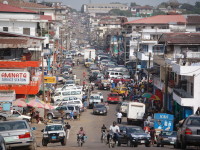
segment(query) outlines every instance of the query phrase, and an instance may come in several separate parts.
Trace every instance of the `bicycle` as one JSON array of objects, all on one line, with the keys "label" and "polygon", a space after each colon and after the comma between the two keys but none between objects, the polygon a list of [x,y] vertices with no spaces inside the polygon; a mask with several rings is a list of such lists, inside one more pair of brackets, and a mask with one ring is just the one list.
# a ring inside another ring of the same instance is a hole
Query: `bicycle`
[{"label": "bicycle", "polygon": [[112,134],[111,133],[108,141],[108,144],[109,148],[114,148],[116,143],[115,142],[113,138],[115,136]]},{"label": "bicycle", "polygon": [[102,143],[106,143],[107,141],[107,136],[106,132],[102,132],[101,141]]}]

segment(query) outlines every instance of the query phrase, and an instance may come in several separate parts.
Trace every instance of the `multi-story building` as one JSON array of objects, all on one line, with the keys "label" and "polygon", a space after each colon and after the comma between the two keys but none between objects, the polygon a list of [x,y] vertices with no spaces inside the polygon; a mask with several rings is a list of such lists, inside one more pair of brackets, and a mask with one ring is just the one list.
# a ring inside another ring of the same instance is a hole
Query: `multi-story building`
[{"label": "multi-story building", "polygon": [[138,16],[136,17],[143,16],[151,16],[153,13],[154,12],[153,7],[149,6],[133,6],[135,7],[131,7],[130,9],[133,15],[134,16]]},{"label": "multi-story building", "polygon": [[178,120],[185,118],[190,114],[194,114],[200,105],[199,97],[200,97],[199,89],[200,85],[200,39],[200,33],[165,33],[159,39],[158,43],[163,45],[165,48],[165,54],[161,56],[154,56],[154,65],[156,70],[159,70],[154,73],[154,80],[155,90],[156,90],[163,94],[164,99],[164,103],[165,109],[169,111],[174,113]]}]

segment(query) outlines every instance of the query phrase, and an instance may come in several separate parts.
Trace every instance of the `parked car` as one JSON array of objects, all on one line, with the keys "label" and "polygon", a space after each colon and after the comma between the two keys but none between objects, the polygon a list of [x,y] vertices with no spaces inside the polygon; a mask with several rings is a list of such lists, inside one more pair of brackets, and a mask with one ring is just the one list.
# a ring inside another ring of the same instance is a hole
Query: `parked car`
[{"label": "parked car", "polygon": [[200,146],[200,116],[198,115],[192,115],[187,118],[181,123],[178,124],[177,138],[175,147],[178,148],[186,149],[187,146]]},{"label": "parked car", "polygon": [[23,120],[19,120],[17,121],[12,121],[0,122],[0,135],[4,138],[7,148],[13,148],[22,147],[27,149],[28,150],[36,150],[36,141],[34,135],[32,131],[36,129],[35,128],[31,128],[27,121]]},{"label": "parked car", "polygon": [[93,114],[106,115],[107,115],[107,107],[103,104],[95,104],[93,108]]},{"label": "parked car", "polygon": [[147,147],[150,147],[151,146],[151,142],[150,135],[144,132],[144,130],[139,126],[122,126],[120,127],[119,140],[118,145],[120,146],[122,144],[127,144],[127,146],[134,147],[132,146],[137,147],[139,145],[143,144]]},{"label": "parked car", "polygon": [[4,138],[2,138],[4,137],[0,135],[0,150],[7,150]]},{"label": "parked car", "polygon": [[175,145],[177,134],[177,132],[175,131],[160,131],[162,132],[158,135],[157,140],[157,147],[162,146],[160,147],[164,147],[164,145]]},{"label": "parked car", "polygon": [[119,107],[119,111],[121,112],[123,116],[127,116],[127,111],[129,102],[125,101],[121,103]]},{"label": "parked car", "polygon": [[109,93],[107,98],[107,102],[110,103],[118,103],[122,100],[121,99],[118,93],[116,93],[112,92],[114,93]]},{"label": "parked car", "polygon": [[47,146],[48,143],[56,143],[61,142],[61,145],[64,146],[66,145],[67,137],[66,138],[66,133],[64,129],[64,126],[61,124],[49,124],[51,125],[47,125],[45,128],[45,129],[42,130],[43,134],[42,143],[43,146]]},{"label": "parked car", "polygon": [[9,120],[25,120],[29,122],[30,122],[31,118],[31,117],[26,115],[22,115],[19,111],[13,111],[13,113],[12,114],[8,114],[4,113],[6,114],[2,113],[0,115],[0,120],[4,120],[2,121]]},{"label": "parked car", "polygon": [[70,117],[70,115],[69,115],[72,110],[74,113],[74,118],[76,119],[80,112],[79,107],[77,106],[60,106],[56,108],[48,111],[47,113],[47,117],[49,120],[53,120],[52,119],[61,117],[61,111],[64,111],[65,115],[66,113],[65,118],[69,119]]}]

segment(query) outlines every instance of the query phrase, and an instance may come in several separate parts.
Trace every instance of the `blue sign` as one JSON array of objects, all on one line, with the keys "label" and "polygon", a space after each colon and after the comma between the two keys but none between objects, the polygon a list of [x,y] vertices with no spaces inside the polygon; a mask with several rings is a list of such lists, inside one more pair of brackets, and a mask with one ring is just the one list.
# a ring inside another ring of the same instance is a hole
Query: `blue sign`
[{"label": "blue sign", "polygon": [[158,113],[154,114],[154,128],[157,129],[161,129],[167,131],[173,131],[173,127],[174,115],[163,113]]}]

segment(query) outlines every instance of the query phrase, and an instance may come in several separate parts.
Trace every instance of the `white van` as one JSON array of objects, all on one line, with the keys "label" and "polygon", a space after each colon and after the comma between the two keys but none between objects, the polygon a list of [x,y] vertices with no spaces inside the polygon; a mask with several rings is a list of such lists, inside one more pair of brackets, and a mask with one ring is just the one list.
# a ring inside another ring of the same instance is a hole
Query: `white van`
[{"label": "white van", "polygon": [[143,118],[145,113],[145,104],[137,102],[129,102],[127,110],[127,124],[131,124],[131,122],[134,122],[138,124],[143,122]]},{"label": "white van", "polygon": [[82,86],[78,86],[74,85],[73,87],[73,85],[69,86],[70,85],[64,85],[63,87],[59,88],[56,89],[55,92],[65,91],[70,89],[77,90],[82,90],[83,87]]},{"label": "white van", "polygon": [[107,74],[109,77],[110,78],[114,78],[119,79],[123,78],[123,73],[118,71],[108,71]]},{"label": "white van", "polygon": [[83,93],[82,90],[78,89],[72,89],[74,88],[70,89],[66,89],[63,91],[59,91],[56,93],[55,93],[53,97],[55,103],[57,100],[61,100],[65,98],[65,97],[74,96],[72,97],[77,97],[77,98],[82,100]]}]

